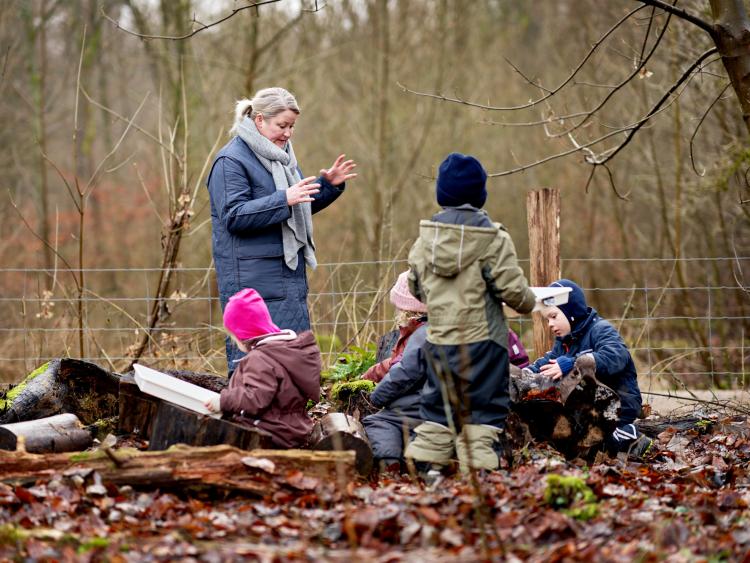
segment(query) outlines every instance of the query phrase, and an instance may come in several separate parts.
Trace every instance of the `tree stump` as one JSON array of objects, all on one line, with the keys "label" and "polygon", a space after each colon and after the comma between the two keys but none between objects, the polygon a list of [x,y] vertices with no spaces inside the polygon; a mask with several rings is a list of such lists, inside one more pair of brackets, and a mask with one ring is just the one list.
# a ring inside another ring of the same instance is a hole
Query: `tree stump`
[{"label": "tree stump", "polygon": [[55,453],[84,450],[91,446],[93,440],[90,432],[83,428],[79,420],[74,414],[67,413],[40,419],[8,424],[0,426],[0,449],[15,451],[19,445],[19,441],[23,442],[25,451],[32,453]]},{"label": "tree stump", "polygon": [[619,397],[614,391],[597,380],[592,359],[584,356],[576,360],[573,371],[556,382],[540,374],[511,370],[511,397],[512,409],[526,425],[532,437],[538,442],[548,442],[568,458],[589,456],[595,447],[599,446],[605,437],[614,430],[620,405]]},{"label": "tree stump", "polygon": [[363,427],[354,417],[343,413],[330,413],[321,418],[315,425],[311,434],[310,441],[312,450],[331,450],[336,451],[353,450],[356,455],[356,469],[360,474],[365,476],[370,474],[373,464],[373,453]]},{"label": "tree stump", "polygon": [[149,445],[149,450],[165,450],[170,446],[178,443],[193,446],[206,446],[224,444],[234,446],[244,450],[272,447],[271,436],[265,431],[252,428],[226,420],[200,414],[166,401],[159,401],[152,424]]}]

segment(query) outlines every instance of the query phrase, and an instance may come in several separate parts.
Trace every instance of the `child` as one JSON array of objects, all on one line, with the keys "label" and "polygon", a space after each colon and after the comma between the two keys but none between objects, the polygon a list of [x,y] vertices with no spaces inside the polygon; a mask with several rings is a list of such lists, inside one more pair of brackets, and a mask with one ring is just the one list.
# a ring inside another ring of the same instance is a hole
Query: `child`
[{"label": "child", "polygon": [[404,448],[404,435],[408,436],[411,431],[422,422],[419,415],[420,391],[424,383],[424,370],[420,368],[422,346],[425,342],[426,328],[426,306],[412,295],[408,287],[408,271],[401,273],[390,292],[390,299],[397,311],[399,322],[399,338],[390,357],[371,368],[361,378],[379,382],[369,399],[376,407],[387,407],[378,412],[364,418],[362,422],[373,450],[374,458],[381,471],[392,469],[398,471]]},{"label": "child", "polygon": [[643,457],[653,445],[652,441],[636,429],[634,422],[641,410],[642,402],[635,366],[629,351],[616,329],[607,321],[599,317],[597,311],[587,305],[583,290],[575,283],[567,279],[560,279],[549,287],[572,287],[566,304],[545,308],[542,312],[556,338],[552,350],[529,366],[532,371],[548,376],[555,380],[565,376],[572,370],[577,359],[586,355],[595,363],[595,377],[616,392],[620,399],[621,406],[617,427],[605,443],[610,453],[626,451],[637,457]]},{"label": "child", "polygon": [[427,310],[426,306],[410,294],[408,286],[408,270],[399,275],[396,282],[390,291],[390,300],[397,312],[398,337],[389,357],[371,367],[362,375],[362,379],[370,380],[376,383],[381,381],[391,367],[400,361],[408,341],[415,331],[425,323]]},{"label": "child", "polygon": [[220,399],[206,402],[206,407],[213,412],[223,412],[231,415],[234,421],[264,430],[271,434],[274,445],[284,448],[300,447],[305,445],[313,424],[305,409],[308,399],[318,401],[320,393],[321,355],[311,331],[305,331],[298,335],[293,330],[280,330],[272,321],[265,303],[256,290],[247,287],[230,298],[225,308],[223,318],[226,329],[242,351],[247,353],[240,361],[227,387],[221,391]]},{"label": "child", "polygon": [[406,456],[436,469],[449,464],[455,448],[461,467],[496,469],[499,464],[498,454],[503,455],[501,440],[509,405],[509,377],[508,330],[502,307],[503,302],[520,313],[531,312],[536,300],[518,263],[512,239],[501,224],[492,222],[482,208],[486,200],[486,172],[475,157],[452,153],[440,165],[436,188],[437,202],[444,209],[429,221],[420,221],[420,235],[409,253],[410,287],[414,296],[427,304],[429,319],[424,352],[427,381],[422,391],[420,415],[425,422],[415,429],[416,438],[407,447]]}]

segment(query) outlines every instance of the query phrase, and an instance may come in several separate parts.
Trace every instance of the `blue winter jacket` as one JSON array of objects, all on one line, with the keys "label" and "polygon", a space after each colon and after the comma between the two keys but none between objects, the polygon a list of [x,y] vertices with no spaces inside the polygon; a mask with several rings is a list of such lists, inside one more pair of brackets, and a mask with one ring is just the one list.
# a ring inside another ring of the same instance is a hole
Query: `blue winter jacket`
[{"label": "blue winter jacket", "polygon": [[388,408],[408,417],[419,418],[421,394],[422,389],[426,380],[425,362],[422,348],[426,340],[427,324],[423,324],[409,337],[401,361],[393,365],[371,394],[370,399],[375,406]]},{"label": "blue winter jacket", "polygon": [[[284,263],[281,224],[291,216],[285,193],[276,189],[271,175],[241,138],[235,137],[217,153],[207,181],[210,196],[212,225],[212,247],[222,308],[233,294],[241,289],[251,287],[257,290],[266,302],[274,322],[283,329],[292,329],[299,333],[310,328],[306,299],[308,290],[304,259],[300,250],[298,268],[293,272]],[[321,177],[316,180],[321,186],[311,205],[313,214],[322,210],[340,196],[345,184],[335,187]]]},{"label": "blue winter jacket", "polygon": [[553,359],[566,355],[574,361],[580,355],[592,352],[596,365],[596,376],[601,382],[614,390],[620,396],[621,406],[618,424],[630,424],[638,417],[643,402],[637,381],[637,372],[629,350],[618,332],[611,323],[599,317],[595,309],[588,307],[588,317],[569,334],[562,338],[557,337],[551,350],[528,367],[538,373],[541,367]]}]

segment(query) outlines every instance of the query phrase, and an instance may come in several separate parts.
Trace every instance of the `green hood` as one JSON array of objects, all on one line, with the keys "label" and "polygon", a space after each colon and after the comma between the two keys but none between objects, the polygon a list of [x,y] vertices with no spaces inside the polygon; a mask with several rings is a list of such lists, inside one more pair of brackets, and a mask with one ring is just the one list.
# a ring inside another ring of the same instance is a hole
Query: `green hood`
[{"label": "green hood", "polygon": [[488,227],[478,227],[437,222],[422,220],[420,224],[420,236],[425,250],[427,266],[434,273],[443,277],[453,277],[469,266],[485,254],[489,246],[497,236],[499,230],[498,226]]}]

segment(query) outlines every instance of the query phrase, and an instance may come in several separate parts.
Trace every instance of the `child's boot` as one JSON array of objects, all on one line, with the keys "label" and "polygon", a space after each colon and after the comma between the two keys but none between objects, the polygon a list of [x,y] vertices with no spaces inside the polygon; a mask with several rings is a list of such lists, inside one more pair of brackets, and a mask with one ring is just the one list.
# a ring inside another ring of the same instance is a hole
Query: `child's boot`
[{"label": "child's boot", "polygon": [[500,438],[503,434],[503,429],[488,425],[482,425],[466,424],[456,439],[456,448],[460,470],[465,473],[470,468],[492,470],[499,468],[499,457],[496,450],[502,447]]},{"label": "child's boot", "polygon": [[631,423],[616,428],[608,440],[606,445],[609,455],[616,455],[621,452],[625,452],[631,459],[641,460],[648,456],[654,449],[654,441],[643,434]]},{"label": "child's boot", "polygon": [[449,428],[441,424],[428,421],[417,426],[414,431],[415,436],[408,445],[405,451],[405,457],[412,459],[415,463],[418,472],[425,478],[431,470],[438,469],[438,471],[449,464],[453,455],[454,449],[455,433]]}]

